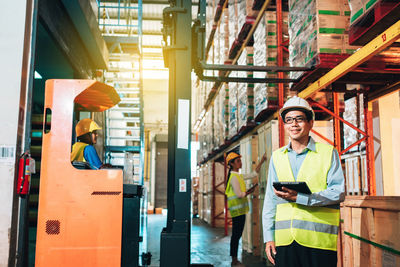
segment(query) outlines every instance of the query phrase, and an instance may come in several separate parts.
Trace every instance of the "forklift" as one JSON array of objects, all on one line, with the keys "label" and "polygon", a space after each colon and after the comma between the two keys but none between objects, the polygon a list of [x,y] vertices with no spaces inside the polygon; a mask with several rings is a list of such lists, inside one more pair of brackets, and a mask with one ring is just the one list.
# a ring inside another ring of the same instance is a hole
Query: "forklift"
[{"label": "forklift", "polygon": [[[139,185],[123,185],[123,170],[113,169],[90,170],[83,164],[73,166],[70,160],[73,130],[72,126],[74,110],[101,112],[115,106],[121,100],[114,88],[93,80],[48,80],[46,83],[42,154],[35,266],[138,266],[139,251],[138,244],[141,240],[139,234],[139,224],[140,200],[143,188]],[[163,10],[163,53],[165,66],[169,68],[169,88],[168,151],[167,226],[161,231],[160,254],[160,267],[214,266],[210,264],[195,264],[190,262],[191,196],[191,161],[190,157],[191,123],[191,82],[192,68],[200,78],[204,67],[200,64],[204,61],[205,19],[206,0],[200,0],[198,17],[192,26],[192,2],[185,0],[170,0],[171,5]],[[150,264],[150,255],[145,253],[142,257],[142,265]]]},{"label": "forklift", "polygon": [[75,111],[101,112],[110,108],[117,104],[121,100],[114,88],[93,80],[47,80],[46,84],[41,171],[39,202],[35,266],[139,266],[139,252],[140,203],[143,189],[141,185],[123,184],[123,174],[121,169],[107,169],[93,170],[87,165],[83,163],[71,163],[70,159],[73,131],[73,115]]}]

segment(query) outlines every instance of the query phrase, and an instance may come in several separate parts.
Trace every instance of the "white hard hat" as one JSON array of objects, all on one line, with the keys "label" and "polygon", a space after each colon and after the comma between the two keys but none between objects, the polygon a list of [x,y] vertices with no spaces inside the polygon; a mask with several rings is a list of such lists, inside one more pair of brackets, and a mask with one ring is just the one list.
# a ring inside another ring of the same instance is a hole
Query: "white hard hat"
[{"label": "white hard hat", "polygon": [[315,116],[315,115],[313,110],[309,104],[306,100],[297,96],[296,96],[289,98],[285,103],[283,107],[280,109],[279,113],[282,118],[283,119],[284,119],[282,115],[286,114],[285,113],[284,111],[290,109],[297,110],[295,109],[305,110],[311,112],[313,121]]}]

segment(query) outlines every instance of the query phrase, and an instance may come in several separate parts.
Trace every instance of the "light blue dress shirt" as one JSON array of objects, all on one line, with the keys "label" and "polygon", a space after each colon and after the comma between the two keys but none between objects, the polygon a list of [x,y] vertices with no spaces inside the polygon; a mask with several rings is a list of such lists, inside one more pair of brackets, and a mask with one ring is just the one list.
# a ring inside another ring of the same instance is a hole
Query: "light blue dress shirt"
[{"label": "light blue dress shirt", "polygon": [[[320,192],[309,194],[298,193],[296,203],[299,204],[309,206],[327,206],[337,204],[344,200],[344,177],[338,153],[335,148],[333,151],[331,166],[327,175],[327,189]],[[272,184],[278,180],[274,164],[271,156],[268,173],[267,188],[263,207],[262,218],[264,242],[274,241],[275,217],[277,201],[278,201],[279,197],[275,195]],[[289,160],[295,180],[297,180],[297,176],[301,166],[309,150],[315,151],[316,147],[315,142],[311,136],[308,145],[302,152],[298,154],[292,149],[290,142],[286,147],[288,152]]]}]

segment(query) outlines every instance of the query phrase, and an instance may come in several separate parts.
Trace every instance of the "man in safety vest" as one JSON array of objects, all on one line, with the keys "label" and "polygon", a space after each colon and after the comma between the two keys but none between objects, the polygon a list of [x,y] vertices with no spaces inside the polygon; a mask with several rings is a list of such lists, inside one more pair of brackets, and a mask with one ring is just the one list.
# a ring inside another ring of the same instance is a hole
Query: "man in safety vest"
[{"label": "man in safety vest", "polygon": [[71,155],[71,162],[75,161],[82,162],[88,162],[92,169],[109,168],[113,167],[109,164],[103,164],[100,159],[93,145],[97,143],[97,138],[98,134],[97,131],[101,129],[93,120],[87,118],[79,121],[75,128],[76,134],[78,141],[73,145]]},{"label": "man in safety vest", "polygon": [[[290,138],[289,144],[273,152],[268,171],[267,193],[264,200],[263,217],[263,229],[267,257],[275,266],[302,266],[306,267],[319,266],[337,266],[337,238],[339,223],[339,204],[344,198],[344,177],[338,153],[331,145],[316,142],[308,135],[314,123],[314,112],[306,100],[298,97],[291,97],[284,105],[279,113],[284,122],[285,129]],[[273,182],[306,182],[312,194],[305,194],[283,187],[280,192],[273,188]]]}]

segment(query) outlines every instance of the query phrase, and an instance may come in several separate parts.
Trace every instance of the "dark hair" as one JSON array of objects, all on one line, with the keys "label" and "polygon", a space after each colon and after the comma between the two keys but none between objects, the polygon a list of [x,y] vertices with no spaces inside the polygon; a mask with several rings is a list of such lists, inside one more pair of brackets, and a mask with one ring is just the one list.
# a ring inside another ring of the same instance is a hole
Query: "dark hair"
[{"label": "dark hair", "polygon": [[81,142],[89,144],[92,142],[91,132],[87,132],[89,133],[86,133],[82,135],[77,137],[78,141]]},{"label": "dark hair", "polygon": [[231,173],[232,168],[229,168],[228,174],[227,175],[225,185],[225,189],[227,187],[228,183]]},{"label": "dark hair", "polygon": [[300,111],[304,113],[306,117],[307,121],[313,120],[313,116],[312,112],[304,108],[296,107],[292,107],[294,108],[289,108],[283,111],[281,115],[282,119],[284,120],[287,113],[291,111]]}]

